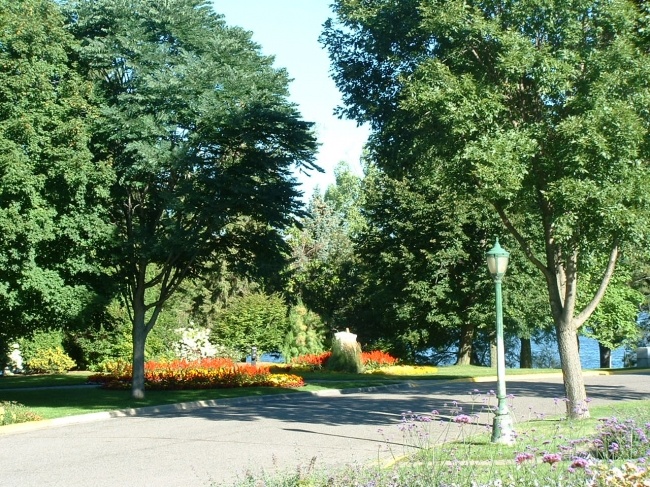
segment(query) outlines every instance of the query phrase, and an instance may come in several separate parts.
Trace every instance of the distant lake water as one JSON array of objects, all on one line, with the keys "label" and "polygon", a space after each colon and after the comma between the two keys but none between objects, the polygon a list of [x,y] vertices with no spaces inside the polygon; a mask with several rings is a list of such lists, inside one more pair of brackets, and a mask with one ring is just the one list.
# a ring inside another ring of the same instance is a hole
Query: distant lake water
[{"label": "distant lake water", "polygon": [[[591,338],[580,336],[580,356],[583,369],[595,369],[600,368],[599,347],[597,341]],[[619,348],[611,351],[611,364],[612,368],[623,368],[624,364],[624,360],[625,348]],[[281,363],[285,361],[281,354],[265,354],[260,357],[260,361],[264,362]],[[533,341],[532,346],[532,351],[534,355],[540,353],[543,349]],[[555,358],[559,363],[559,355],[557,351],[557,344],[554,342],[552,351]]]},{"label": "distant lake water", "polygon": [[[595,369],[600,368],[599,346],[596,340],[588,337],[580,336],[579,340],[580,344],[580,355],[582,367],[584,369]],[[623,368],[624,364],[624,359],[625,349],[622,347],[611,351],[611,364],[612,368]],[[533,341],[532,348],[533,355],[540,352],[541,348]],[[559,360],[559,355],[557,351],[557,344],[554,344],[555,350],[555,356]]]}]

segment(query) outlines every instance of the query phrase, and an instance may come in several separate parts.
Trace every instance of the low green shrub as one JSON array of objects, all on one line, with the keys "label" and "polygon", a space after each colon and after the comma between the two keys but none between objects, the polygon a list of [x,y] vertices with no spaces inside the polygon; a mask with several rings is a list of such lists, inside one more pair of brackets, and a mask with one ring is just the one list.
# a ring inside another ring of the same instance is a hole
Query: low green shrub
[{"label": "low green shrub", "polygon": [[288,322],[288,328],[281,351],[284,358],[287,362],[291,362],[295,358],[303,355],[312,354],[317,354],[323,352],[325,339],[325,327],[319,316],[315,313],[309,310],[301,303],[290,308],[287,320]]},{"label": "low green shrub", "polygon": [[[127,310],[119,301],[115,300],[107,306],[106,315],[101,322],[84,329],[69,332],[63,346],[73,359],[85,370],[100,371],[104,369],[104,363],[121,360],[130,361],[132,357],[132,324]],[[177,357],[175,351],[182,336],[175,330],[180,326],[163,313],[147,337],[145,349],[145,355],[148,360],[172,359]]]},{"label": "low green shrub", "polygon": [[24,367],[28,373],[64,373],[76,367],[76,363],[64,350],[63,343],[65,336],[63,331],[55,329],[39,331],[35,332],[32,336],[22,338],[18,340],[19,345]]},{"label": "low green shrub", "polygon": [[287,319],[287,307],[279,294],[269,295],[261,293],[254,293],[233,298],[228,306],[217,314],[213,323],[209,341],[216,346],[224,346],[239,351],[238,361],[242,359],[251,353],[251,347],[256,345],[259,357],[266,352],[282,350],[284,341],[289,331],[289,327]]},{"label": "low green shrub", "polygon": [[41,420],[42,418],[28,409],[24,405],[11,401],[2,401],[0,404],[0,426]]},{"label": "low green shrub", "polygon": [[56,329],[44,330],[34,332],[31,336],[20,338],[18,342],[23,360],[24,364],[36,357],[44,350],[52,349],[58,347],[63,347],[64,335],[63,331]]}]

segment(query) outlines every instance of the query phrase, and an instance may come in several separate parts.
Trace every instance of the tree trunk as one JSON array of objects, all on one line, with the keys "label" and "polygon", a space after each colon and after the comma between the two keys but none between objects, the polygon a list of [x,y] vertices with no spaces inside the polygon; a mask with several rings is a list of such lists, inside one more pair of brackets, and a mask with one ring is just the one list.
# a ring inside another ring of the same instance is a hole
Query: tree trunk
[{"label": "tree trunk", "polygon": [[519,339],[521,344],[520,351],[520,368],[533,368],[532,361],[532,351],[531,338],[522,338]]},{"label": "tree trunk", "polygon": [[471,323],[465,323],[461,329],[457,359],[456,365],[470,365],[471,361],[472,351],[472,345],[474,334],[474,325]]},{"label": "tree trunk", "polygon": [[599,342],[600,368],[611,368],[611,349],[607,347]]},{"label": "tree trunk", "polygon": [[496,337],[492,337],[491,341],[490,342],[490,367],[495,368],[497,367],[497,352]]},{"label": "tree trunk", "polygon": [[145,345],[147,333],[145,322],[145,310],[144,299],[137,299],[138,293],[135,294],[133,305],[133,318],[132,337],[133,345],[132,368],[132,382],[131,395],[133,399],[143,399],[145,395],[144,365],[145,361]]},{"label": "tree trunk", "polygon": [[556,329],[560,359],[561,360],[564,384],[567,403],[567,414],[570,419],[584,419],[589,417],[588,405],[587,401],[586,392],[579,353],[578,342],[576,338],[577,329],[573,323],[560,322],[556,324]]}]

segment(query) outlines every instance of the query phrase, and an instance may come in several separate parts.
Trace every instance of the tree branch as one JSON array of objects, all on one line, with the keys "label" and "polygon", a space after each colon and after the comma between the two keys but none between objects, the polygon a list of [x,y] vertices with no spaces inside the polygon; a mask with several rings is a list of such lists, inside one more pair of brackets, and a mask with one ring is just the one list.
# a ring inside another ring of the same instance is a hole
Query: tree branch
[{"label": "tree branch", "polygon": [[514,237],[529,260],[543,273],[547,280],[552,279],[553,277],[548,269],[534,254],[529,244],[528,243],[517,229],[501,207],[495,204],[494,206],[504,225]]},{"label": "tree branch", "polygon": [[614,243],[610,254],[608,263],[604,274],[602,278],[598,289],[591,301],[575,319],[576,327],[578,328],[586,322],[602,299],[609,283],[614,272],[619,253],[619,248],[618,243]]}]

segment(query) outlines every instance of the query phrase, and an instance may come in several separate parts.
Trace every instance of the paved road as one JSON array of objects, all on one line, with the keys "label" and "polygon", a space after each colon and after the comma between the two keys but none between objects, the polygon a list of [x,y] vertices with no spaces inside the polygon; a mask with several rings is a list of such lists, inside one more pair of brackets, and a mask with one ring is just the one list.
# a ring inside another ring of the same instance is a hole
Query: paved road
[{"label": "paved road", "polygon": [[[432,381],[379,390],[320,396],[299,395],[258,399],[237,399],[214,402],[207,406],[187,409],[167,407],[108,418],[108,414],[88,415],[64,421],[0,428],[0,487],[63,486],[67,487],[140,486],[173,487],[230,485],[248,472],[271,471],[307,465],[315,458],[316,466],[384,461],[403,453],[399,428],[402,412],[427,413],[434,409],[445,415],[479,412],[489,390],[496,388],[494,383],[441,382]],[[558,414],[563,406],[553,399],[564,396],[560,377],[512,378],[508,379],[508,392],[515,396],[512,403],[515,417],[521,420],[536,414]],[[632,374],[586,377],[588,394],[595,405],[615,402],[650,398],[650,374],[638,372]],[[436,421],[434,434],[458,433],[460,425]],[[491,423],[491,414],[481,414],[479,424]],[[470,395],[473,389],[480,391],[481,395]]]}]

